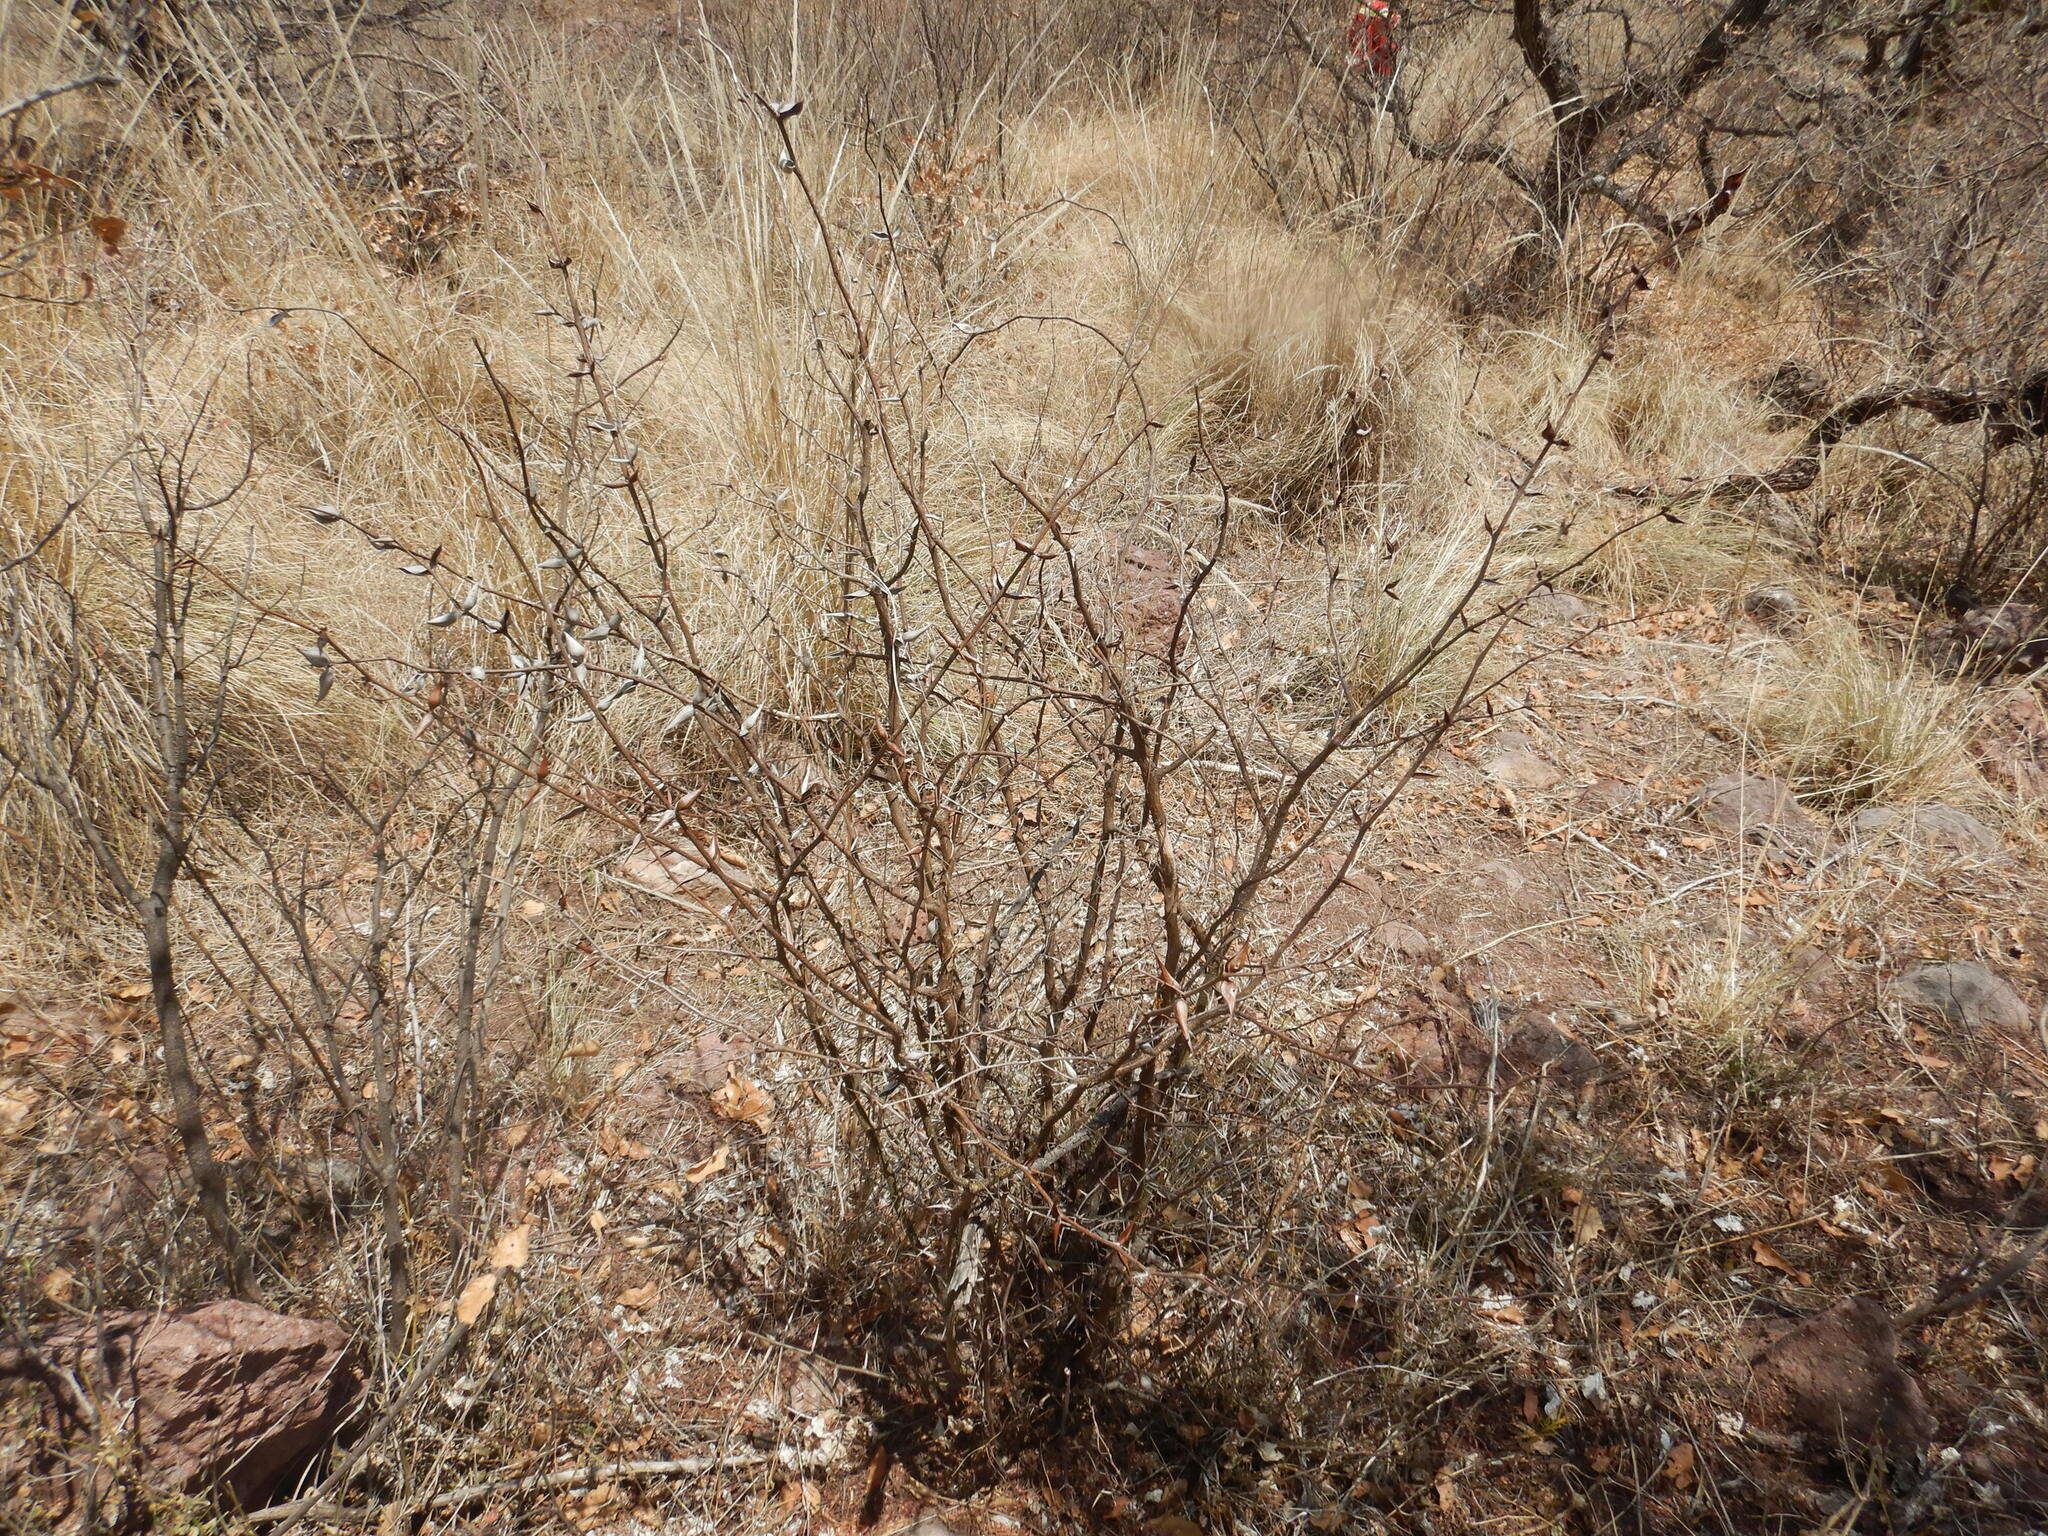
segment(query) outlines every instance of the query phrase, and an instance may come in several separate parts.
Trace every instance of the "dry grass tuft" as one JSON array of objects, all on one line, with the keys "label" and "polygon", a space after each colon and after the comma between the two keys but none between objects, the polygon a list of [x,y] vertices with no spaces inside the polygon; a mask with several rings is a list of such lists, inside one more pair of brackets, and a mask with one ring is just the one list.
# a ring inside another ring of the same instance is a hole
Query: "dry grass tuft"
[{"label": "dry grass tuft", "polygon": [[1916,671],[1909,663],[1879,655],[1848,626],[1835,623],[1773,657],[1757,670],[1754,686],[1727,717],[1768,764],[1811,798],[1837,805],[1975,798],[1985,787],[1967,749],[1973,705],[1967,690]]}]

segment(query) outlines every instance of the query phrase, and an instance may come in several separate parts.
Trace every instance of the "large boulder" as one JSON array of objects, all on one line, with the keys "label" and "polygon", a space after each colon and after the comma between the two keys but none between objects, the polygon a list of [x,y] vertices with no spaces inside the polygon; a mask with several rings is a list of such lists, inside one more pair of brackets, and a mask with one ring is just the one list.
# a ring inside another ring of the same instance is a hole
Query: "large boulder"
[{"label": "large boulder", "polygon": [[346,1333],[333,1322],[288,1316],[239,1300],[223,1300],[176,1313],[126,1312],[60,1330],[37,1342],[42,1361],[72,1372],[97,1404],[102,1424],[126,1434],[152,1483],[171,1492],[223,1491],[246,1508],[266,1504],[284,1479],[334,1439],[363,1385]]}]

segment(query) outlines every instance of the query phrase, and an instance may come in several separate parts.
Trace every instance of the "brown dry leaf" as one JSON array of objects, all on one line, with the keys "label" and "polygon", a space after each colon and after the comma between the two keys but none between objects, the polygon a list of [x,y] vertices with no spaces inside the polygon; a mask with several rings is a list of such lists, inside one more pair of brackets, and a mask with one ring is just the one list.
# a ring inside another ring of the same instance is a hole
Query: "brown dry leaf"
[{"label": "brown dry leaf", "polygon": [[495,1270],[518,1270],[524,1267],[529,1258],[532,1227],[531,1222],[523,1222],[500,1235],[490,1256],[490,1267]]},{"label": "brown dry leaf", "polygon": [[66,1304],[77,1289],[77,1276],[67,1268],[59,1266],[48,1273],[40,1283],[39,1290],[46,1299],[58,1305]]},{"label": "brown dry leaf", "polygon": [[647,847],[628,854],[617,867],[617,877],[629,884],[710,915],[720,915],[733,905],[735,891],[752,892],[759,887],[745,872],[745,861],[733,851],[710,846],[709,861],[678,850]]},{"label": "brown dry leaf", "polygon": [[118,255],[128,229],[128,221],[117,216],[99,216],[89,219],[89,229],[99,241],[107,255]]},{"label": "brown dry leaf", "polygon": [[1572,1225],[1572,1240],[1575,1245],[1583,1245],[1599,1237],[1605,1230],[1604,1218],[1597,1203],[1591,1200],[1582,1200],[1575,1212]]},{"label": "brown dry leaf", "polygon": [[26,1084],[15,1084],[0,1092],[0,1135],[20,1133],[34,1112],[38,1096],[35,1090]]},{"label": "brown dry leaf", "polygon": [[710,1096],[711,1107],[720,1117],[750,1125],[765,1133],[771,1129],[775,1107],[759,1084],[736,1073],[731,1073],[723,1085]]},{"label": "brown dry leaf", "polygon": [[659,1297],[659,1285],[653,1281],[621,1291],[616,1299],[618,1305],[633,1310],[643,1310],[649,1306]]},{"label": "brown dry leaf", "polygon": [[464,1326],[473,1326],[494,1299],[498,1286],[498,1273],[494,1270],[488,1270],[471,1280],[461,1293],[456,1303],[455,1314],[458,1323]]},{"label": "brown dry leaf", "polygon": [[683,1178],[692,1185],[700,1185],[729,1166],[731,1159],[731,1148],[729,1144],[721,1144],[715,1151],[685,1171]]},{"label": "brown dry leaf", "polygon": [[646,1159],[652,1155],[647,1147],[629,1138],[618,1135],[608,1128],[600,1129],[597,1139],[600,1150],[607,1156],[637,1161]]},{"label": "brown dry leaf", "polygon": [[523,901],[518,908],[519,914],[526,919],[535,919],[545,915],[547,909],[545,904],[535,899],[530,898]]},{"label": "brown dry leaf", "polygon": [[1169,1514],[1156,1517],[1146,1522],[1145,1529],[1149,1536],[1206,1536],[1201,1527],[1184,1516]]},{"label": "brown dry leaf", "polygon": [[1811,1276],[1805,1272],[1799,1271],[1789,1264],[1779,1252],[1762,1239],[1754,1239],[1752,1245],[1752,1259],[1760,1267],[1776,1270],[1790,1277],[1800,1284],[1810,1284]]},{"label": "brown dry leaf", "polygon": [[1689,1442],[1680,1441],[1673,1445],[1661,1468],[1662,1473],[1676,1488],[1683,1489],[1691,1485],[1696,1455],[1693,1445]]},{"label": "brown dry leaf", "polygon": [[580,1041],[568,1046],[564,1053],[567,1058],[578,1059],[593,1057],[597,1054],[600,1048],[595,1042],[587,1041]]}]

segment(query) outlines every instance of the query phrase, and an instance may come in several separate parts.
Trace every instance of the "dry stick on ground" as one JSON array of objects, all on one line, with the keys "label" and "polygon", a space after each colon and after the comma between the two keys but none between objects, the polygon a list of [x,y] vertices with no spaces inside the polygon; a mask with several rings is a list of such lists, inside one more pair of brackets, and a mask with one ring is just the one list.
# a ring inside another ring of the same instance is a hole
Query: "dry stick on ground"
[{"label": "dry stick on ground", "polygon": [[768,1466],[790,1471],[806,1471],[830,1466],[832,1458],[820,1452],[804,1452],[785,1445],[772,1451],[745,1451],[670,1459],[600,1463],[465,1485],[437,1494],[389,1505],[350,1506],[309,1499],[259,1510],[243,1517],[248,1524],[267,1525],[290,1519],[365,1522],[382,1518],[388,1510],[397,1510],[404,1519],[427,1513],[447,1513],[494,1497],[585,1488],[608,1482],[665,1479]]},{"label": "dry stick on ground", "polygon": [[1784,494],[1806,490],[1818,479],[1825,453],[1853,430],[1903,410],[1919,410],[1944,426],[1983,421],[1994,447],[2005,447],[2024,438],[2038,438],[2048,431],[2048,369],[2038,369],[2013,381],[1980,388],[1949,388],[1921,383],[1892,384],[1864,391],[1832,407],[1813,424],[1801,445],[1775,468],[1764,472],[1723,477],[1704,488],[1716,497],[1735,497],[1761,492]]},{"label": "dry stick on ground", "polygon": [[[1964,1274],[1954,1274],[1931,1294],[1899,1317],[1896,1324],[1903,1329],[1958,1311],[1991,1295],[2024,1272],[2048,1247],[2048,1224],[2044,1224],[2035,1236],[1978,1282],[1952,1294],[1950,1288],[1963,1284]],[[2008,1222],[2040,1188],[2046,1175],[2038,1173],[2007,1207],[2006,1217]]]}]

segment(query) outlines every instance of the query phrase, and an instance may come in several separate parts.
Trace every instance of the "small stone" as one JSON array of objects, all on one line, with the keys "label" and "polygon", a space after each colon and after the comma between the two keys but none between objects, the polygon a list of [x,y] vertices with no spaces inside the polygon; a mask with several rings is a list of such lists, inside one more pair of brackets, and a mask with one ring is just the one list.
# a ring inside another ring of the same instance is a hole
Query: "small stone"
[{"label": "small stone", "polygon": [[1543,1077],[1570,1089],[1579,1089],[1605,1076],[1601,1060],[1591,1049],[1544,1014],[1532,1013],[1518,1016],[1504,1031],[1496,1063],[1513,1078]]},{"label": "small stone", "polygon": [[1857,811],[1851,822],[1854,833],[1867,838],[1894,835],[1921,846],[1966,854],[1988,855],[2002,851],[2003,840],[1995,831],[1969,813],[1947,804],[1934,803],[1908,809],[1873,806]]},{"label": "small stone", "polygon": [[1865,1448],[1877,1443],[1893,1453],[1911,1457],[1925,1451],[1936,1427],[1917,1380],[1898,1363],[1896,1333],[1888,1314],[1872,1299],[1856,1297],[1800,1323],[1766,1345],[1752,1361],[1745,1410],[1748,1417],[1768,1429],[1813,1436],[1828,1447]]},{"label": "small stone", "polygon": [[1534,752],[1521,749],[1510,749],[1495,754],[1486,761],[1484,770],[1490,778],[1505,788],[1529,792],[1541,792],[1555,787],[1567,777],[1562,770]]},{"label": "small stone", "polygon": [[1536,593],[1524,600],[1517,611],[1518,616],[1532,623],[1563,626],[1592,617],[1594,610],[1591,604],[1575,593],[1553,590]]},{"label": "small stone", "polygon": [[1804,616],[1805,606],[1796,592],[1784,586],[1767,585],[1753,589],[1742,598],[1741,608],[1745,616],[1758,623],[1775,628],[1794,624]]},{"label": "small stone", "polygon": [[1391,954],[1412,959],[1425,959],[1435,951],[1435,944],[1421,930],[1405,922],[1392,921],[1381,924],[1373,932],[1372,941]]},{"label": "small stone", "polygon": [[1780,779],[1742,773],[1719,777],[1704,785],[1693,803],[1698,816],[1706,825],[1748,841],[1810,848],[1818,845],[1825,837],[1824,825],[1800,806],[1792,789]]},{"label": "small stone", "polygon": [[1896,991],[1909,1004],[1935,1011],[1950,1021],[1976,1029],[2025,1029],[2030,1020],[2030,1009],[2012,985],[1985,966],[1974,961],[1955,961],[1920,966],[1899,976],[1895,984]]},{"label": "small stone", "polygon": [[2048,615],[2031,603],[2008,601],[1969,610],[1956,625],[1959,634],[1976,658],[1988,663],[2015,662],[2031,666],[2048,657]]},{"label": "small stone", "polygon": [[1774,368],[1747,381],[1760,400],[1774,409],[1769,423],[1773,430],[1783,430],[1824,413],[1828,407],[1831,386],[1827,376],[1811,364],[1794,359],[1780,361]]}]

